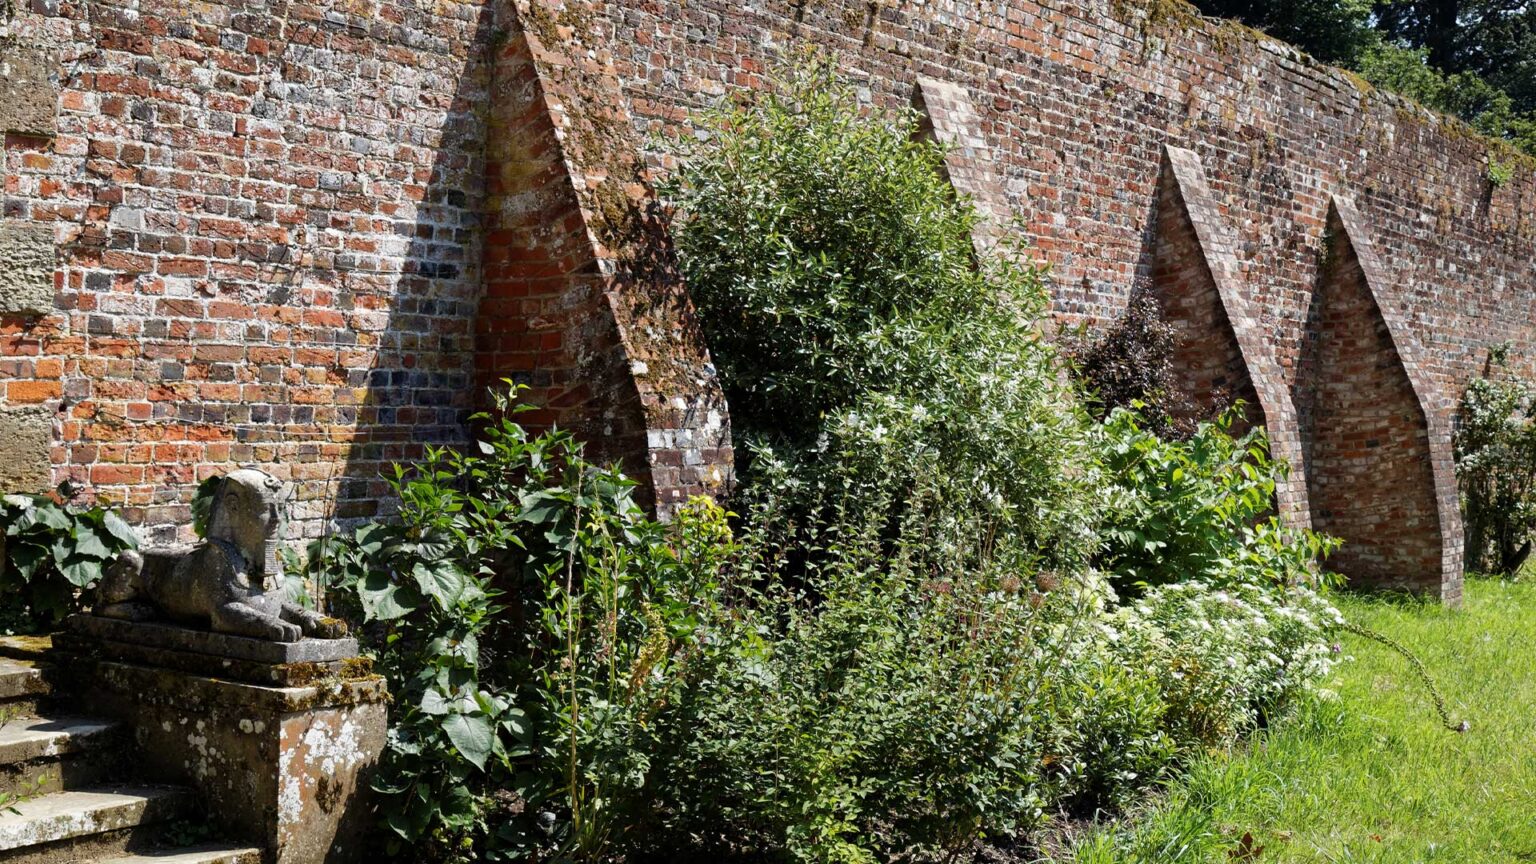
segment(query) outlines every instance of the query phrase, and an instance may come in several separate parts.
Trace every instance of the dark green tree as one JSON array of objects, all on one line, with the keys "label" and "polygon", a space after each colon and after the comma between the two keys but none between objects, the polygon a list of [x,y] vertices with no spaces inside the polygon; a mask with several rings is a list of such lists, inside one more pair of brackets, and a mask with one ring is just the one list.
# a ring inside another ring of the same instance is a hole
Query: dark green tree
[{"label": "dark green tree", "polygon": [[1515,112],[1536,111],[1536,5],[1526,0],[1394,0],[1375,4],[1377,27],[1386,38],[1405,47],[1426,49],[1430,66],[1451,75],[1471,72],[1510,95]]},{"label": "dark green tree", "polygon": [[1380,37],[1372,25],[1372,0],[1196,0],[1196,4],[1205,14],[1235,19],[1302,48],[1325,62],[1352,66]]}]

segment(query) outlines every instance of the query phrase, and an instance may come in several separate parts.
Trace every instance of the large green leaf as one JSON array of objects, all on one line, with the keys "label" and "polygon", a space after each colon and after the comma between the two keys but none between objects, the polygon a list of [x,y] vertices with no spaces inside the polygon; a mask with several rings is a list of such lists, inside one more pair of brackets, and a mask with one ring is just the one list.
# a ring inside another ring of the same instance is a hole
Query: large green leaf
[{"label": "large green leaf", "polygon": [[87,588],[98,579],[102,572],[102,563],[98,560],[81,557],[74,557],[59,566],[59,570],[70,583],[80,588]]},{"label": "large green leaf", "polygon": [[427,689],[423,694],[420,704],[420,710],[427,715],[440,716],[450,713],[448,698],[436,689]]},{"label": "large green leaf", "polygon": [[76,555],[92,558],[100,561],[105,560],[113,556],[115,550],[105,542],[92,526],[83,522],[75,526],[74,539],[74,551]]},{"label": "large green leaf", "polygon": [[460,754],[483,771],[486,761],[494,751],[495,743],[494,730],[489,720],[481,715],[454,714],[449,716],[443,723],[443,730]]},{"label": "large green leaf", "polygon": [[428,646],[429,653],[438,657],[456,657],[461,659],[466,666],[473,667],[477,665],[479,661],[478,639],[474,633],[468,633],[461,636],[441,636],[431,641]]},{"label": "large green leaf", "polygon": [[36,523],[58,531],[69,532],[73,527],[70,515],[60,506],[51,502],[34,507],[31,512],[35,515]]},{"label": "large green leaf", "polygon": [[363,552],[370,555],[378,553],[384,546],[393,527],[385,523],[372,523],[358,528],[356,535],[357,547]]},{"label": "large green leaf", "polygon": [[107,510],[104,515],[102,524],[107,533],[125,548],[137,548],[138,544],[137,537],[130,525],[113,511]]},{"label": "large green leaf", "polygon": [[540,490],[538,491],[522,493],[520,497],[521,513],[519,517],[520,521],[537,525],[555,523],[569,504],[563,499],[563,490]]},{"label": "large green leaf", "polygon": [[474,795],[467,786],[461,784],[450,787],[446,794],[438,799],[439,807],[438,815],[447,827],[457,829],[473,827],[478,812]]},{"label": "large green leaf", "polygon": [[221,476],[210,476],[201,482],[195,492],[191,502],[194,532],[200,537],[206,536],[212,514],[213,501],[217,494],[218,490],[225,478]]},{"label": "large green leaf", "polygon": [[50,549],[33,543],[12,541],[7,544],[6,553],[10,560],[14,564],[24,580],[30,581],[35,575],[39,567],[51,557]]},{"label": "large green leaf", "polygon": [[399,585],[390,580],[387,574],[374,570],[358,583],[358,596],[367,620],[391,620],[399,618],[413,611],[416,605],[409,592]]},{"label": "large green leaf", "polygon": [[427,562],[417,562],[412,569],[412,574],[423,595],[432,598],[444,609],[451,607],[463,593],[468,579],[452,561],[439,560]]}]

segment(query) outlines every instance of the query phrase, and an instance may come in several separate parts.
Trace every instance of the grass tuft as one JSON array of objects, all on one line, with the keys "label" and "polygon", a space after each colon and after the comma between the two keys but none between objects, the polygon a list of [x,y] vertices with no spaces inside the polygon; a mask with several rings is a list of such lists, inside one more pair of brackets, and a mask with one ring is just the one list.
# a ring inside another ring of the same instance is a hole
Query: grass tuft
[{"label": "grass tuft", "polygon": [[1239,749],[1198,758],[1158,804],[1120,826],[1108,826],[1076,846],[1075,864],[1171,864],[1236,861],[1401,864],[1428,862],[1521,862],[1536,859],[1536,627],[1536,583],[1468,580],[1465,607],[1458,611],[1404,599],[1344,597],[1339,606],[1352,621],[1396,639],[1421,658],[1444,691],[1451,716],[1470,721],[1469,733],[1447,732],[1413,670],[1399,654],[1349,633],[1340,637],[1346,658],[1331,685],[1336,695],[1309,702]]}]

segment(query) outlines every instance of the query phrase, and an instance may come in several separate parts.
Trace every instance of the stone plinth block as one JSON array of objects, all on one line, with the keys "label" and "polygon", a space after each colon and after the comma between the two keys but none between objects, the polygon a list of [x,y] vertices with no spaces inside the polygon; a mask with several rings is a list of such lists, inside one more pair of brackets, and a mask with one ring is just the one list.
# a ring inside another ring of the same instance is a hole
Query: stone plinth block
[{"label": "stone plinth block", "polygon": [[57,90],[49,74],[54,66],[54,58],[50,53],[31,46],[0,43],[0,132],[12,132],[49,137],[54,133],[58,99]]},{"label": "stone plinth block", "polygon": [[44,223],[5,220],[0,222],[0,314],[44,315],[54,309],[54,279],[56,256],[53,226]]},{"label": "stone plinth block", "polygon": [[[91,710],[121,719],[134,733],[136,769],[145,780],[191,785],[200,792],[207,811],[232,838],[263,847],[267,864],[350,864],[359,860],[375,823],[367,799],[371,777],[386,742],[387,692],[382,678],[336,660],[345,666],[342,673],[297,686],[264,685],[148,664],[153,656],[199,656],[197,652],[152,645],[138,645],[145,652],[126,658],[113,655],[129,643],[89,635],[90,625],[79,625],[54,641],[74,693],[89,694]],[[300,656],[334,655],[336,646],[306,646],[298,642]],[[236,665],[252,668],[258,661],[242,659]]]},{"label": "stone plinth block", "polygon": [[67,643],[107,658],[256,683],[296,686],[340,675],[353,677],[370,671],[368,660],[359,657],[356,639],[308,639],[285,643],[224,634],[165,623],[128,621],[89,615],[75,615],[68,620],[69,629],[81,639]]}]

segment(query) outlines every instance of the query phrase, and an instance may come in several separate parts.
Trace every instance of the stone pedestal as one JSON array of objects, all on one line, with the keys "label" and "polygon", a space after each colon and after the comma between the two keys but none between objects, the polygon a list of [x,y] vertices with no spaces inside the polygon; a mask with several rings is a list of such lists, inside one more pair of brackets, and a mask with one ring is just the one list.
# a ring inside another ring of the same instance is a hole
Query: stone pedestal
[{"label": "stone pedestal", "polygon": [[121,719],[132,729],[143,779],[192,785],[205,797],[208,816],[234,837],[263,847],[271,864],[341,864],[358,861],[375,820],[368,798],[369,780],[385,744],[387,692],[384,683],[357,654],[354,640],[305,640],[295,643],[275,643],[175,627],[79,616],[70,620],[70,631],[55,638],[73,690],[92,711]]}]

